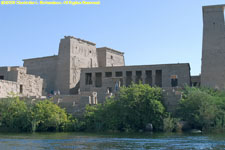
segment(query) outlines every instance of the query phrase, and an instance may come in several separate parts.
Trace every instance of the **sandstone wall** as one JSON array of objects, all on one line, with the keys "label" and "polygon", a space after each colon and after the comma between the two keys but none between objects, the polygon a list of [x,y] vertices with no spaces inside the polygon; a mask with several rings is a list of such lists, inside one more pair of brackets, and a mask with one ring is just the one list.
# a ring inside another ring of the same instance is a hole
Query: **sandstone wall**
[{"label": "sandstone wall", "polygon": [[56,71],[57,63],[58,56],[50,56],[48,57],[37,58],[31,59],[26,59],[22,61],[24,61],[24,65],[23,66],[27,68],[27,73],[30,74],[34,75],[39,76],[44,79],[45,85],[45,87],[44,87],[47,93],[49,93],[54,90],[58,90],[56,89],[55,88]]},{"label": "sandstone wall", "polygon": [[30,75],[19,72],[18,73],[18,79],[17,83],[23,86],[23,91],[21,95],[24,96],[26,96],[31,97],[29,96],[36,97],[40,97],[42,96],[43,80],[42,78],[34,76],[35,75]]},{"label": "sandstone wall", "polygon": [[79,87],[80,73],[80,69],[83,68],[87,68],[98,67],[97,57],[95,43],[91,43],[91,42],[79,39],[74,37],[68,36],[61,40],[59,48],[59,55],[57,70],[56,88],[60,90],[61,94],[76,94]]},{"label": "sandstone wall", "polygon": [[0,98],[5,98],[9,96],[10,96],[11,93],[17,94],[18,96],[19,92],[19,87],[21,86],[17,83],[12,81],[0,80]]},{"label": "sandstone wall", "polygon": [[37,77],[33,75],[26,74],[27,71],[25,67],[0,67],[0,75],[4,75],[4,80],[1,80],[1,86],[2,84],[1,91],[1,97],[7,97],[10,92],[12,92],[15,94],[16,94],[21,97],[26,97],[24,96],[31,97],[40,97],[42,96],[43,80],[43,79],[38,76],[39,77]]},{"label": "sandstone wall", "polygon": [[204,6],[203,9],[203,37],[202,58],[201,79],[201,86],[210,87],[212,88],[223,89],[225,88],[225,40],[224,35],[225,37],[224,14],[224,9],[225,5],[218,5],[216,6]]},{"label": "sandstone wall", "polygon": [[[87,69],[82,69],[81,74],[80,87],[81,85],[81,92],[86,91],[94,91],[98,93],[98,100],[99,102],[103,102],[108,95],[108,93],[109,87],[112,93],[115,93],[116,89],[116,84],[120,83],[120,86],[124,85],[127,86],[127,78],[128,80],[127,72],[132,72],[131,80],[134,82],[139,83],[139,81],[143,81],[141,82],[145,84],[149,84],[152,86],[159,86],[163,88],[168,88],[172,87],[172,78],[176,77],[177,79],[177,85],[174,87],[184,87],[185,85],[189,85],[190,87],[190,68],[189,64],[167,64],[165,65],[155,65],[137,66],[133,66],[111,67],[106,67]],[[101,73],[102,75],[101,82],[102,82],[100,87],[96,87],[96,73]],[[86,80],[86,75],[87,73],[92,74],[92,83],[87,85]],[[147,78],[146,71],[150,71],[152,72],[151,77],[152,83],[147,82]],[[161,75],[160,80],[162,81],[156,81],[157,79],[159,75],[155,74],[159,70],[161,71]],[[112,73],[112,77],[106,77],[106,72],[110,72]],[[141,76],[137,81],[137,76],[136,74],[137,72],[141,72]],[[123,74],[120,76],[115,75],[119,72]],[[161,82],[160,86],[157,82]]]},{"label": "sandstone wall", "polygon": [[77,116],[82,115],[84,113],[86,105],[93,105],[94,103],[95,94],[92,92],[84,92],[78,95],[58,95],[53,97],[53,102],[62,108],[65,108],[67,112]]},{"label": "sandstone wall", "polygon": [[101,48],[97,48],[97,53],[99,65],[99,67],[105,67],[109,66],[107,67],[116,66],[125,66],[124,55],[124,53],[118,51],[107,47],[103,47]]}]

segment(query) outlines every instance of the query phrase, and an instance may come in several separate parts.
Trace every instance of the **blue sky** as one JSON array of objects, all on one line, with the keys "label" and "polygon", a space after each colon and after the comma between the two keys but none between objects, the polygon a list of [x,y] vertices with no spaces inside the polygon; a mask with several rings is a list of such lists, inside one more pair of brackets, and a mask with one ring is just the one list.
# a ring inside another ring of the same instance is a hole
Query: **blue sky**
[{"label": "blue sky", "polygon": [[24,6],[12,5],[8,6],[0,5],[0,66],[11,66],[18,65],[22,66],[22,59],[29,58],[47,56],[57,54],[60,39],[66,35],[70,35],[94,42],[100,47],[105,46],[125,52],[125,61],[126,65],[158,64],[173,63],[191,63],[191,75],[199,75],[201,68],[202,32],[202,6],[206,5],[225,4],[225,0],[101,0],[101,5],[95,6],[80,5],[72,6],[64,5],[56,6],[52,5],[48,6]]}]

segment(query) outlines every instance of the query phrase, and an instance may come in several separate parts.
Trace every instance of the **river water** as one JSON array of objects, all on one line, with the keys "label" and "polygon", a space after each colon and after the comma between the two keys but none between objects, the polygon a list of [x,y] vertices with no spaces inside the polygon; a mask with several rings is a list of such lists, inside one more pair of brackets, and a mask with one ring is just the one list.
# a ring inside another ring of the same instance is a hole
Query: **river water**
[{"label": "river water", "polygon": [[158,133],[150,134],[152,133],[134,134],[123,134],[119,133],[115,134],[108,134],[102,133],[98,134],[92,133],[43,133],[23,134],[19,133],[15,134],[9,133],[0,133],[0,150],[50,150],[75,150],[73,149],[82,150],[101,150],[105,149],[120,150],[144,149],[167,150],[165,149],[173,150],[196,149],[196,150],[203,149],[214,149],[216,150],[225,149],[225,134],[200,134],[168,133]]}]

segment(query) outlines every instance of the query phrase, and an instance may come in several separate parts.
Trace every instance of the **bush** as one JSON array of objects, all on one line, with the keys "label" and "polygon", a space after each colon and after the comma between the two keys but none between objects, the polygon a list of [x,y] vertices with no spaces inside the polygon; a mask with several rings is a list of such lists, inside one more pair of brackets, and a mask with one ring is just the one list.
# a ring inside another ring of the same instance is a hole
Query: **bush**
[{"label": "bush", "polygon": [[62,109],[57,105],[48,100],[40,101],[37,102],[33,104],[29,102],[25,102],[21,100],[18,98],[10,98],[6,99],[1,99],[0,102],[0,127],[6,129],[13,131],[33,132],[38,131],[74,131],[79,130],[79,129],[82,125],[82,124],[78,122],[78,120],[70,115],[67,115],[64,109]]},{"label": "bush", "polygon": [[62,109],[57,105],[53,103],[48,100],[43,100],[45,101],[40,101],[34,104],[32,108],[32,114],[33,126],[36,128],[33,130],[42,131],[63,131],[68,120],[67,115],[64,109]]},{"label": "bush", "polygon": [[170,116],[172,115],[168,114],[167,117],[166,116],[163,120],[163,131],[165,132],[169,132],[180,131],[179,123],[179,119],[178,118],[174,118]]},{"label": "bush", "polygon": [[194,88],[186,87],[183,93],[183,97],[181,101],[180,102],[179,107],[177,111],[177,113],[182,120],[187,121],[188,121],[190,125],[194,128],[202,130],[212,128],[224,128],[225,126],[225,96],[224,92],[210,89],[198,88]]},{"label": "bush", "polygon": [[32,127],[30,122],[31,116],[30,117],[31,112],[30,111],[25,103],[25,102],[19,100],[19,98],[7,98],[9,99],[4,99],[0,101],[0,112],[1,116],[0,119],[1,127],[7,128],[12,130],[21,131],[30,131]]},{"label": "bush", "polygon": [[117,97],[114,97],[106,100],[105,104],[99,104],[95,106],[87,106],[85,114],[86,128],[90,130],[104,131],[105,130],[133,131],[144,130],[147,123],[152,123],[155,130],[162,130],[163,126],[163,121],[165,109],[161,102],[162,93],[160,88],[152,87],[148,85],[138,84],[133,84],[129,87],[122,87]]}]

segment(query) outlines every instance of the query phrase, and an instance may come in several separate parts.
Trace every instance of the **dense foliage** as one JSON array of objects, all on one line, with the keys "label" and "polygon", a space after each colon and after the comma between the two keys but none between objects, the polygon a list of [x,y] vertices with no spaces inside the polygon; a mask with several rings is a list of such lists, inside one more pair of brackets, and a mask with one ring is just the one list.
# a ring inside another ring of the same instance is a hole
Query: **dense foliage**
[{"label": "dense foliage", "polygon": [[177,113],[182,120],[186,121],[190,124],[192,128],[200,129],[201,130],[214,128],[218,129],[225,128],[225,93],[221,91],[209,89],[199,88],[194,88],[186,87],[183,93],[183,97],[181,101],[180,102],[179,107],[177,111]]},{"label": "dense foliage", "polygon": [[138,84],[133,84],[129,87],[122,87],[119,92],[117,96],[109,99],[103,104],[99,104],[95,106],[87,106],[86,110],[85,115],[86,128],[90,130],[95,130],[99,131],[103,130],[124,131],[133,131],[144,130],[146,125],[149,123],[153,124],[154,130],[163,130],[163,121],[165,114],[165,109],[160,100],[161,100],[162,96],[162,92],[160,88],[155,88],[148,85]]},{"label": "dense foliage", "polygon": [[21,100],[16,97],[14,98],[0,99],[0,129],[6,131],[21,131],[25,132],[46,131],[129,131],[144,131],[149,124],[153,124],[153,131],[176,131],[181,130],[183,122],[186,122],[189,127],[202,130],[215,129],[225,129],[225,92],[210,89],[187,87],[182,91],[182,99],[176,112],[177,116],[171,116],[165,109],[161,102],[162,98],[162,90],[157,87],[150,87],[149,85],[137,84],[133,84],[128,87],[121,87],[119,92],[115,96],[108,99],[103,104],[93,105],[87,105],[84,115],[78,120],[71,115],[66,113],[65,110],[48,100],[36,101],[27,101]]},{"label": "dense foliage", "polygon": [[[66,114],[65,110],[60,108],[60,107],[48,100],[40,101],[37,102],[32,104],[21,100],[18,98],[7,98],[9,99],[4,99],[0,100],[0,127],[4,129],[4,128],[12,131],[25,131],[29,132],[34,131],[60,131],[75,130],[75,128],[73,124],[77,124],[77,120]],[[73,126],[73,128],[70,127]]]}]

